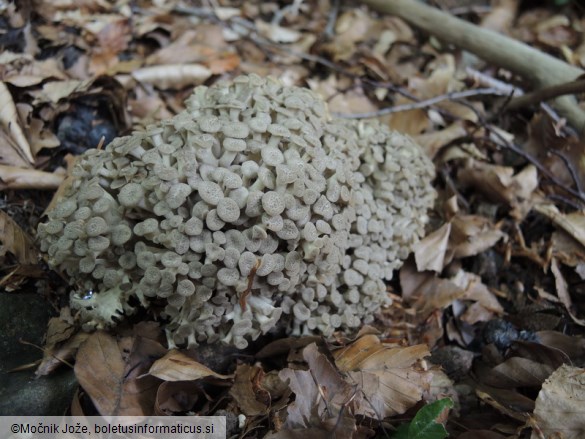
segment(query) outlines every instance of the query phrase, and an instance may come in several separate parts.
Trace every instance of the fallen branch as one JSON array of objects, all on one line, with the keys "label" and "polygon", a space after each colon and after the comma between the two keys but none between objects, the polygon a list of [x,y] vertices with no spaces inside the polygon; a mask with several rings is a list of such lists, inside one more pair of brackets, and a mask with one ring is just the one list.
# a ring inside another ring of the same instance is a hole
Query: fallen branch
[{"label": "fallen branch", "polygon": [[387,107],[375,111],[363,113],[333,113],[332,115],[336,117],[348,119],[359,119],[380,117],[380,116],[399,112],[408,111],[430,107],[445,100],[456,101],[467,98],[482,95],[496,95],[500,96],[504,95],[502,92],[494,88],[480,88],[448,93],[443,95],[436,96],[425,100],[412,103]]},{"label": "fallen branch", "polygon": [[[409,0],[362,0],[363,3],[378,11],[398,16],[429,33],[448,43],[453,44],[482,58],[487,62],[511,71],[527,79],[538,89],[576,80],[584,71],[516,40],[472,24],[417,1]],[[560,114],[568,120],[571,125],[579,130],[585,126],[585,113],[579,107],[574,98],[566,96],[555,99],[554,104]]]},{"label": "fallen branch", "polygon": [[545,101],[564,95],[585,93],[585,80],[581,79],[544,88],[514,98],[509,102],[508,107],[510,109],[516,109],[526,107],[533,105],[537,105]]}]

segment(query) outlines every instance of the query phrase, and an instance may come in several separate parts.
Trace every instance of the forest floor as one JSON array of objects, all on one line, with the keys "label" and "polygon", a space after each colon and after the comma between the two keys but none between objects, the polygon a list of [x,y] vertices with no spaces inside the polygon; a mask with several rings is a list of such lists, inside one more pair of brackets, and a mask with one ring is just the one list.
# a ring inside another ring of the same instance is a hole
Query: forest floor
[{"label": "forest floor", "polygon": [[[4,317],[0,346],[17,343],[29,349],[25,362],[1,365],[0,394],[7,402],[19,399],[19,384],[3,388],[27,371],[47,380],[67,368],[77,379],[60,385],[70,395],[52,409],[77,415],[226,415],[229,438],[445,438],[582,438],[585,431],[585,213],[585,107],[577,100],[585,90],[585,7],[581,1],[436,0],[394,10],[377,1],[347,2],[337,0],[243,1],[230,0],[186,1],[29,0],[15,3],[0,2],[0,262],[0,294],[5,312],[19,296],[18,306],[50,304],[54,317],[25,314],[41,325],[39,336],[14,313]],[[268,338],[241,351],[216,345],[187,349],[168,349],[161,321],[126,322],[108,331],[83,332],[68,304],[68,279],[50,270],[35,241],[37,225],[78,155],[181,112],[194,87],[250,73],[275,76],[286,85],[304,86],[323,96],[333,117],[376,120],[415,139],[435,165],[437,198],[426,233],[387,288],[393,304],[377,313],[375,322],[352,334],[335,333],[332,337]],[[16,414],[27,401],[0,405],[0,414]],[[461,21],[426,20],[419,18],[438,11]],[[27,345],[46,332],[42,350]],[[26,414],[49,413],[36,405]],[[466,39],[457,25],[468,24]],[[25,379],[22,386],[36,386]]]}]

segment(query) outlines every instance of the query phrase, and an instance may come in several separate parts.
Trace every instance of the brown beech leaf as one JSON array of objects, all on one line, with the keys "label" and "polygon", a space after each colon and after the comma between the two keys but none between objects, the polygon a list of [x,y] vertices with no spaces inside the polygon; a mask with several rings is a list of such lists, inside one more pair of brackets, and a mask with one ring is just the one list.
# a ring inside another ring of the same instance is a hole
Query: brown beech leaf
[{"label": "brown beech leaf", "polygon": [[530,387],[540,387],[545,379],[554,371],[554,368],[545,364],[525,358],[515,357],[511,357],[482,375],[482,381],[491,386],[501,388]]},{"label": "brown beech leaf", "polygon": [[316,344],[312,343],[303,350],[303,357],[309,366],[309,370],[301,370],[286,368],[279,373],[279,378],[287,383],[296,396],[295,401],[288,406],[287,411],[288,415],[285,425],[289,429],[314,427],[321,428],[323,420],[327,418],[336,418],[343,405],[351,401],[353,392],[352,386],[345,382],[339,373],[327,358],[319,352]]},{"label": "brown beech leaf", "polygon": [[4,130],[0,128],[0,145],[2,145],[1,150],[1,160],[2,166],[7,166],[25,170],[31,170],[30,164],[26,158],[24,158],[13,138]]},{"label": "brown beech leaf", "polygon": [[415,257],[416,267],[419,272],[428,270],[430,271],[441,272],[445,265],[445,255],[451,231],[451,223],[447,223],[428,235],[414,245],[413,250]]},{"label": "brown beech leaf", "polygon": [[[580,439],[585,437],[585,369],[564,365],[553,373],[544,383],[536,400],[534,412],[535,420],[542,433],[547,437],[561,437],[565,439]],[[534,430],[530,439],[539,439],[539,435]]]},{"label": "brown beech leaf", "polygon": [[561,302],[565,307],[570,316],[574,322],[582,326],[585,326],[585,319],[581,319],[576,316],[574,312],[572,300],[569,293],[569,286],[567,281],[563,275],[557,262],[556,258],[552,258],[551,263],[551,271],[555,279],[555,283],[557,294]]},{"label": "brown beech leaf", "polygon": [[165,356],[154,362],[148,373],[165,381],[188,381],[201,379],[207,377],[212,377],[225,380],[233,378],[232,376],[218,374],[185,354],[177,350],[171,350]]},{"label": "brown beech leaf", "polygon": [[580,211],[567,214],[561,213],[555,205],[551,204],[538,204],[534,206],[535,210],[550,219],[555,225],[563,230],[585,247],[585,213]]},{"label": "brown beech leaf", "polygon": [[459,270],[450,280],[465,292],[463,298],[477,302],[490,311],[495,313],[502,314],[504,311],[495,294],[482,282],[481,277],[476,274],[464,271],[465,270]]},{"label": "brown beech leaf", "polygon": [[200,396],[204,398],[204,392],[195,381],[166,381],[159,386],[156,397],[155,408],[154,414],[158,416],[170,416],[191,411],[198,400]]},{"label": "brown beech leaf", "polygon": [[520,2],[519,0],[497,0],[489,13],[484,16],[481,21],[481,27],[498,32],[506,33],[514,23]]},{"label": "brown beech leaf", "polygon": [[437,277],[434,273],[428,272],[419,272],[414,265],[407,262],[400,270],[400,284],[405,302],[413,306],[416,310],[422,314],[429,313],[434,310],[444,308],[452,304],[452,302],[464,296],[465,290],[461,288],[449,280]]},{"label": "brown beech leaf", "polygon": [[534,409],[534,401],[514,390],[501,389],[489,387],[480,384],[476,389],[477,396],[484,402],[504,414],[522,422],[526,422],[529,417],[528,413],[531,413]]},{"label": "brown beech leaf", "polygon": [[140,82],[151,84],[161,89],[179,89],[188,86],[192,86],[199,85],[210,77],[213,73],[208,68],[200,64],[175,64],[173,65],[166,65],[149,67],[145,67],[132,72],[133,77]]},{"label": "brown beech leaf", "polygon": [[68,307],[61,308],[61,315],[50,319],[48,325],[45,344],[43,351],[44,355],[42,360],[35,373],[39,376],[47,375],[54,370],[65,361],[69,361],[73,358],[79,347],[90,335],[84,332],[77,332],[71,316]]},{"label": "brown beech leaf", "polygon": [[463,215],[456,213],[448,222],[415,244],[413,250],[418,271],[428,270],[440,273],[452,260],[476,255],[492,247],[501,239],[506,236],[498,227],[490,222],[487,218],[477,215]]},{"label": "brown beech leaf", "polygon": [[559,352],[564,356],[569,358],[563,362],[569,363],[570,361],[582,363],[585,358],[585,339],[577,336],[570,336],[557,331],[546,330],[537,332],[537,335],[542,345]]},{"label": "brown beech leaf", "polygon": [[236,370],[234,383],[229,392],[243,414],[247,416],[254,416],[265,415],[270,408],[271,402],[270,394],[262,385],[262,381],[265,375],[262,368],[256,365],[252,366],[243,364],[238,366]]},{"label": "brown beech leaf", "polygon": [[[138,416],[151,415],[153,412],[156,390],[160,382],[151,377],[138,377],[145,372],[143,363],[149,364],[149,356],[132,355],[132,351],[137,349],[125,350],[114,337],[102,331],[98,331],[92,334],[81,346],[76,357],[75,374],[81,386],[88,393],[100,415],[121,416]],[[137,339],[123,344],[140,345],[141,341]]]},{"label": "brown beech leaf", "polygon": [[425,152],[430,158],[434,158],[439,151],[445,146],[455,140],[463,137],[467,135],[467,132],[463,125],[462,121],[458,120],[445,128],[427,133],[425,133],[414,136],[414,138],[417,142],[423,148]]},{"label": "brown beech leaf", "polygon": [[0,190],[12,189],[16,190],[27,189],[52,190],[58,188],[65,178],[64,175],[53,172],[48,172],[32,169],[28,169],[11,166],[0,165]]},{"label": "brown beech leaf", "polygon": [[40,260],[40,256],[34,245],[33,239],[5,212],[0,210],[0,257],[3,257],[8,252],[14,255],[20,264],[31,265],[37,264]]},{"label": "brown beech leaf", "polygon": [[16,107],[10,92],[4,82],[0,80],[0,124],[11,136],[17,145],[22,156],[28,160],[29,164],[34,162],[34,158],[32,154],[30,146],[20,124]]},{"label": "brown beech leaf", "polygon": [[465,161],[465,165],[458,173],[458,180],[461,184],[474,187],[495,202],[505,203],[512,208],[511,215],[517,219],[522,219],[530,210],[532,206],[531,197],[538,186],[538,177],[536,169],[533,165],[528,165],[519,172],[515,174],[513,168],[486,163],[471,159]]},{"label": "brown beech leaf", "polygon": [[356,413],[379,419],[394,415],[403,413],[421,400],[424,391],[428,389],[432,376],[430,372],[422,370],[418,363],[426,356],[430,355],[426,345],[418,345],[402,348],[390,348],[385,345],[374,335],[366,335],[350,345],[334,353],[336,364],[342,372],[346,372],[353,382],[360,386],[363,396],[363,400],[356,408]]},{"label": "brown beech leaf", "polygon": [[449,237],[449,250],[454,258],[462,258],[476,255],[485,251],[493,246],[506,235],[487,218],[477,215],[456,215],[450,221],[452,226],[451,233]]}]

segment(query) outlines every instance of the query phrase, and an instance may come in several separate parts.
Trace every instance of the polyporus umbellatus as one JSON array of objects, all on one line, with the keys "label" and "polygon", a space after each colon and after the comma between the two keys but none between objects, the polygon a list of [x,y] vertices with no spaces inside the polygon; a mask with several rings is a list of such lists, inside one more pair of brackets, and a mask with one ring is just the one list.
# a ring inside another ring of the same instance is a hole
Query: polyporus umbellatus
[{"label": "polyporus umbellatus", "polygon": [[104,149],[85,152],[74,168],[72,183],[38,230],[42,250],[48,253],[49,263],[67,274],[77,289],[70,301],[88,327],[104,327],[133,312],[133,302],[148,308],[153,300],[163,304],[170,344],[194,344],[220,340],[240,348],[281,322],[291,335],[318,332],[327,335],[371,322],[377,309],[390,302],[385,285],[422,233],[435,195],[430,183],[435,173],[432,164],[412,140],[375,122],[333,120],[320,96],[304,88],[284,86],[276,80],[249,75],[208,87],[197,87],[186,103],[186,110],[172,118],[127,137],[117,138]]}]

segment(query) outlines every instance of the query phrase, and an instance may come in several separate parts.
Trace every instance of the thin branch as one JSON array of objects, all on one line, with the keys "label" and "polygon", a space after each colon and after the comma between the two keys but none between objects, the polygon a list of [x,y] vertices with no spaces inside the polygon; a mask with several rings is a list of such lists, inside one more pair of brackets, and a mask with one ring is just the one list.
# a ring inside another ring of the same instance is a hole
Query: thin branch
[{"label": "thin branch", "polygon": [[330,39],[334,36],[335,32],[334,30],[338,15],[340,6],[340,0],[334,0],[330,11],[329,12],[327,24],[323,33],[326,38]]},{"label": "thin branch", "polygon": [[[507,92],[510,97],[514,100],[514,96],[521,97],[525,94],[524,90],[520,88],[494,78],[474,69],[467,67],[466,72],[469,78],[480,85],[492,87],[500,89],[503,92]],[[548,103],[541,102],[540,107],[554,122],[558,122],[562,119],[553,108]],[[510,101],[509,99],[501,104],[501,108],[495,112],[499,113],[505,110],[509,110],[511,108],[507,105]],[[574,129],[568,126],[564,126],[563,128],[567,134],[577,137],[577,135]]]},{"label": "thin branch", "polygon": [[507,107],[510,109],[516,109],[542,103],[542,102],[561,96],[565,95],[585,93],[585,79],[580,79],[578,80],[552,86],[534,91],[512,99]]},{"label": "thin branch", "polygon": [[491,130],[491,132],[496,139],[492,138],[491,141],[500,147],[504,147],[516,153],[532,164],[544,175],[555,184],[585,204],[585,194],[568,186],[561,181],[548,169],[543,165],[533,156],[525,151],[519,146],[507,140],[496,130]]},{"label": "thin branch", "polygon": [[580,179],[572,161],[568,158],[560,151],[554,149],[550,149],[550,152],[560,158],[569,172],[574,183],[577,189],[581,193],[583,193],[583,190]]},{"label": "thin branch", "polygon": [[343,113],[333,113],[334,116],[347,119],[355,119],[372,118],[394,113],[430,107],[446,100],[455,101],[475,96],[484,95],[502,95],[501,91],[494,88],[481,88],[479,89],[474,89],[448,93],[424,100],[412,103],[388,107],[372,112],[347,114]]}]

